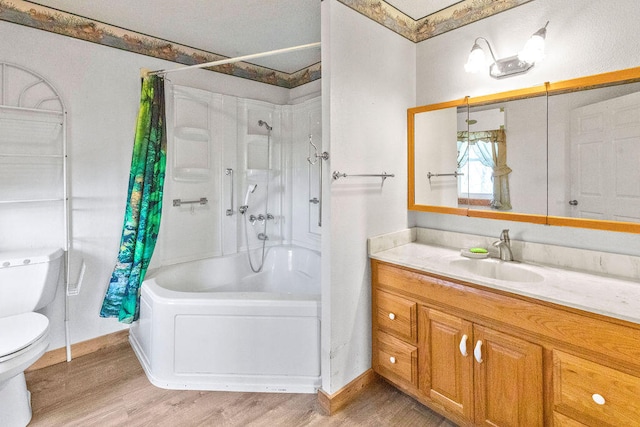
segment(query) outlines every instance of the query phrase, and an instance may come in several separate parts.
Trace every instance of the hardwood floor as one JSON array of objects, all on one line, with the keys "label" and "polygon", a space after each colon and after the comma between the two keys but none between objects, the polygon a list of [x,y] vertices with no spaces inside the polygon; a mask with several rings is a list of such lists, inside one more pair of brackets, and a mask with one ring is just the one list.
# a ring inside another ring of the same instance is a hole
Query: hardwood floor
[{"label": "hardwood floor", "polygon": [[454,425],[384,382],[378,381],[358,396],[356,400],[332,417],[321,415],[316,394],[283,394],[164,390],[150,384],[129,345],[126,343],[77,358],[69,363],[63,363],[26,373],[27,383],[32,394],[33,418],[30,426],[195,426],[400,426],[453,427]]}]

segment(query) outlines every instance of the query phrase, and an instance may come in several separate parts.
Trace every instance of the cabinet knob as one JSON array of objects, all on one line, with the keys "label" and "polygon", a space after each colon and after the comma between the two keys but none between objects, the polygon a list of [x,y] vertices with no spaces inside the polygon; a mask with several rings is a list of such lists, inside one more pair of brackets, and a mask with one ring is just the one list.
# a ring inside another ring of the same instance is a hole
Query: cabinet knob
[{"label": "cabinet knob", "polygon": [[599,405],[604,405],[606,402],[605,398],[601,395],[596,393],[592,395],[592,398],[595,403]]},{"label": "cabinet knob", "polygon": [[467,343],[468,337],[465,333],[465,335],[463,335],[459,345],[459,349],[461,354],[465,357],[468,356],[467,347]]},{"label": "cabinet knob", "polygon": [[394,313],[390,312],[388,316],[390,320],[394,320],[396,316]]},{"label": "cabinet knob", "polygon": [[483,362],[482,355],[482,351],[481,349],[482,345],[482,341],[480,340],[478,340],[475,347],[474,352],[474,356],[476,360],[478,363],[482,363]]},{"label": "cabinet knob", "polygon": [[396,358],[394,357],[390,357],[389,360],[391,364],[395,364],[396,362]]}]

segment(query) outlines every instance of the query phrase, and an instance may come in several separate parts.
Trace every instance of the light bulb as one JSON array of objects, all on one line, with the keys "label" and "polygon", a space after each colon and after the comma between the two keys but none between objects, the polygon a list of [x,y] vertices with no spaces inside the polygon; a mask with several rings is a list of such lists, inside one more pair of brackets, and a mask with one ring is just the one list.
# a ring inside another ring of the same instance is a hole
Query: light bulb
[{"label": "light bulb", "polygon": [[531,64],[539,61],[543,59],[544,57],[545,39],[537,35],[533,35],[527,42],[523,50],[518,53],[518,59]]},{"label": "light bulb", "polygon": [[518,60],[531,64],[538,62],[544,58],[546,31],[546,27],[549,22],[547,22],[544,27],[540,28],[536,33],[534,33],[526,43],[524,47],[518,54]]},{"label": "light bulb", "polygon": [[464,67],[466,72],[475,73],[483,69],[486,65],[485,54],[484,52],[477,43],[475,43],[469,55],[468,60]]}]

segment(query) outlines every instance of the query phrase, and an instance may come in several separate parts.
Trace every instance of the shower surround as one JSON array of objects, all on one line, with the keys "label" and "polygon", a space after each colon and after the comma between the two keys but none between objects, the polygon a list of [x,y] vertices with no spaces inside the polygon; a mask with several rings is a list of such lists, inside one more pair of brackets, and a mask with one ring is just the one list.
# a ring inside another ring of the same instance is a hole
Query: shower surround
[{"label": "shower surround", "polygon": [[[167,110],[168,134],[168,161],[162,226],[152,264],[141,291],[140,321],[131,326],[130,341],[150,381],[159,387],[183,389],[315,393],[320,386],[320,230],[317,226],[317,206],[308,202],[318,195],[317,165],[309,164],[309,139],[321,142],[320,99],[316,98],[294,105],[283,106],[217,94],[185,87],[170,86]],[[264,267],[257,273],[252,271],[247,255],[259,259],[265,245]]]}]

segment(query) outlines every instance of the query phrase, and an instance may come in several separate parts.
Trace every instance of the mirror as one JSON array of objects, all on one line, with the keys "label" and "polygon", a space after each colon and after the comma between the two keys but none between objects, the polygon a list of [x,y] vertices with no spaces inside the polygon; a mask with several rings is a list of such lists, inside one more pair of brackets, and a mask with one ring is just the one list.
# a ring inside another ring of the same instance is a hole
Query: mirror
[{"label": "mirror", "polygon": [[564,217],[579,219],[587,223],[591,220],[640,223],[640,82],[593,88],[574,92],[549,95],[549,216]]},{"label": "mirror", "polygon": [[448,107],[420,113],[415,115],[414,125],[416,142],[414,155],[415,177],[415,202],[420,205],[432,205],[464,210],[467,202],[462,197],[468,190],[461,191],[458,177],[463,178],[466,170],[465,166],[459,165],[460,145],[459,134],[467,133],[467,125],[468,109],[466,105]]},{"label": "mirror", "polygon": [[414,210],[537,223],[640,233],[640,67],[490,95],[408,109],[408,129],[409,209]]},{"label": "mirror", "polygon": [[522,215],[546,216],[547,182],[546,123],[547,115],[546,96],[539,95],[527,98],[495,102],[474,106],[470,99],[469,118],[469,177],[470,187],[476,189],[474,202],[470,204],[470,209],[501,213],[507,212]]},{"label": "mirror", "polygon": [[429,210],[435,212],[463,215],[467,214],[466,201],[461,200],[458,184],[458,177],[465,174],[465,167],[458,168],[458,133],[467,131],[466,122],[468,108],[466,98],[455,101],[412,109],[408,115],[410,141],[417,141],[409,144],[409,177],[409,205],[418,210]]}]

